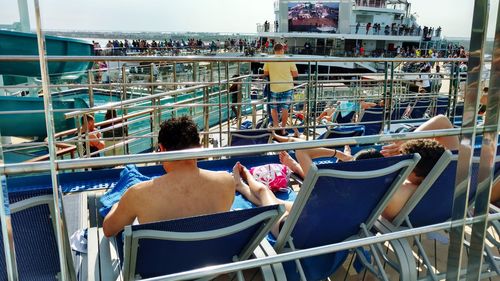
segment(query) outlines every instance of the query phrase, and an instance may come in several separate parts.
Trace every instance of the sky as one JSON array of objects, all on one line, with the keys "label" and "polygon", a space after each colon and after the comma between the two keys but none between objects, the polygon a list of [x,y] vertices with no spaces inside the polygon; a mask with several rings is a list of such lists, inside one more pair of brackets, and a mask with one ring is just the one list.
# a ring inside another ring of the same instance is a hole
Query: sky
[{"label": "sky", "polygon": [[[262,23],[266,20],[274,21],[274,0],[142,0],[138,1],[124,0],[40,0],[43,29],[54,30],[134,31],[193,32],[213,32],[252,33],[256,32],[256,23]],[[474,0],[409,0],[412,4],[412,12],[418,14],[418,24],[437,27],[442,26],[443,34],[448,37],[470,37]],[[17,0],[0,0],[0,24],[9,24],[19,20]],[[490,27],[487,37],[493,37],[493,31],[499,0],[490,0],[491,4],[489,21]],[[34,29],[34,1],[28,0],[31,17],[31,25]]]}]

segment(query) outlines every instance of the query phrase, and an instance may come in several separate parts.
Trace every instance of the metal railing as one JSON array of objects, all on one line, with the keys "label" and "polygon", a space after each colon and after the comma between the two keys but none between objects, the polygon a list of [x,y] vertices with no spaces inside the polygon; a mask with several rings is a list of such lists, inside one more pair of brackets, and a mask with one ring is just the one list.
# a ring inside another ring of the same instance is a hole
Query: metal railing
[{"label": "metal railing", "polygon": [[[479,130],[490,137],[483,141],[483,154],[495,152],[496,146],[486,149],[487,142],[496,143],[498,128],[499,83],[500,79],[491,79],[492,89],[487,107],[488,119],[485,126],[478,127],[475,123],[478,95],[477,86],[472,83],[480,83],[475,71],[470,71],[464,100],[465,118],[462,129],[421,132],[409,134],[394,134],[323,140],[305,142],[190,150],[182,151],[96,158],[91,159],[57,160],[55,146],[56,142],[52,114],[56,111],[52,108],[49,82],[46,63],[60,61],[99,61],[103,60],[126,62],[165,62],[169,63],[186,62],[192,63],[201,62],[210,62],[220,64],[230,63],[290,61],[308,63],[309,69],[305,84],[305,99],[300,102],[318,102],[317,96],[320,84],[318,64],[322,62],[371,62],[384,63],[386,69],[383,86],[383,94],[389,93],[388,100],[392,100],[395,82],[394,63],[401,62],[450,62],[465,61],[465,59],[359,58],[306,57],[296,58],[215,57],[147,57],[141,56],[131,57],[109,56],[102,57],[52,56],[45,56],[38,1],[36,1],[37,26],[40,56],[0,56],[0,62],[11,61],[23,62],[32,61],[40,61],[42,68],[42,76],[49,150],[49,160],[35,163],[0,164],[0,175],[6,175],[50,171],[56,212],[56,231],[58,238],[59,254],[63,280],[73,279],[66,265],[67,257],[62,238],[65,232],[59,185],[57,179],[58,172],[67,169],[76,169],[132,163],[143,163],[173,160],[194,159],[251,154],[296,149],[304,149],[328,146],[338,146],[346,144],[369,144],[419,138],[460,135],[468,141]],[[477,231],[486,224],[488,215],[480,214],[470,219],[465,219],[465,215],[455,217],[454,221],[405,232],[400,232],[333,245],[321,248],[298,251],[269,258],[238,263],[227,266],[221,266],[220,273],[237,268],[245,268],[329,252],[361,245],[365,245],[456,226],[463,228],[465,224],[474,223],[473,231]],[[14,255],[15,244],[8,230],[12,228],[9,215],[5,213],[5,206],[0,204],[0,213],[9,280],[18,280]],[[76,117],[86,113],[117,107],[135,106],[139,103],[149,101],[163,97],[165,93],[153,94],[149,96],[124,101],[107,106],[94,106],[88,109],[67,113],[67,117]],[[228,85],[229,81],[226,67],[226,80],[222,80],[220,67],[217,81],[210,82],[209,86],[218,86],[219,98],[222,93],[222,85]],[[487,209],[489,189],[481,188],[478,193],[482,205],[475,208]],[[491,167],[483,164],[480,170],[480,180],[491,182]],[[460,260],[449,258],[449,269],[460,277]],[[481,268],[482,261],[480,257],[471,267],[470,277],[479,276],[476,267]],[[462,167],[459,171],[461,177],[468,187],[470,180],[470,172]],[[480,241],[474,240],[472,246],[475,252],[482,254],[484,235]],[[479,52],[471,57],[473,66],[480,70],[482,59]],[[450,87],[450,97],[454,97],[455,105],[457,100],[457,90]],[[470,162],[470,157],[460,152],[462,163]],[[463,237],[458,241],[452,240],[452,246],[461,248]],[[496,64],[492,71],[492,76],[497,77],[500,72]],[[454,210],[458,215],[461,208],[467,207],[465,202],[462,206],[456,206]],[[115,83],[119,87],[130,86],[134,83]],[[158,86],[163,83],[144,83],[148,87]],[[486,7],[480,6],[475,9],[480,14]],[[232,103],[223,104],[219,101],[219,109],[223,106],[229,107]],[[187,273],[178,278],[190,278],[192,273]],[[193,88],[202,89],[208,86],[199,85]],[[207,274],[206,269],[202,269],[198,274]],[[200,106],[208,107],[214,104],[205,103]],[[180,93],[184,90],[174,90],[173,93]],[[500,30],[497,30],[497,37],[500,37]],[[494,62],[499,58],[495,53]],[[155,105],[154,110],[163,106]],[[90,87],[96,86],[89,82]],[[490,218],[498,219],[497,215]],[[199,104],[187,104],[195,106]],[[477,1],[483,3],[487,1]]]}]

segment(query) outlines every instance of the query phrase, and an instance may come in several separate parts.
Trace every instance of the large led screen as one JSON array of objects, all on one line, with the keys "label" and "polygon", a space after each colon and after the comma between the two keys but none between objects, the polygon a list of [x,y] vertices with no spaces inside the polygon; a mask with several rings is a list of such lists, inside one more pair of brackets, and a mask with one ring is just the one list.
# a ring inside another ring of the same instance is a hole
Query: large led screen
[{"label": "large led screen", "polygon": [[288,16],[289,32],[317,32],[336,33],[338,28],[339,8],[339,2],[329,2],[325,3],[319,2],[303,2],[299,3],[288,3]]}]

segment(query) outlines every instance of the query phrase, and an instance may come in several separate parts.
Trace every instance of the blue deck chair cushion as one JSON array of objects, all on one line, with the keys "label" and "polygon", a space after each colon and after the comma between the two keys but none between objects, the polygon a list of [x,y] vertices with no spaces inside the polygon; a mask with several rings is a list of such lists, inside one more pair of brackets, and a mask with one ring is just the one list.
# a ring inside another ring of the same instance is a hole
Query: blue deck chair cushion
[{"label": "blue deck chair cushion", "polygon": [[[202,267],[233,262],[235,257],[239,257],[248,245],[255,240],[256,236],[267,221],[261,221],[245,229],[232,234],[227,234],[217,238],[194,241],[179,241],[142,238],[138,241],[137,262],[134,272],[142,278],[147,278],[185,271]],[[131,226],[132,233],[143,230],[152,230],[185,233],[211,231],[229,227],[245,221],[270,210],[278,210],[278,205],[214,214],[168,221]],[[119,249],[123,248],[121,239],[117,239]],[[119,251],[121,262],[123,258],[123,250]]]},{"label": "blue deck chair cushion", "polygon": [[438,97],[436,101],[436,107],[435,114],[438,115],[445,115],[448,111],[448,106],[449,98],[447,97]]},{"label": "blue deck chair cushion", "polygon": [[355,111],[352,111],[344,115],[343,117],[341,113],[337,114],[336,122],[340,124],[347,123],[351,123],[355,113]]},{"label": "blue deck chair cushion", "polygon": [[[39,280],[56,281],[58,273],[60,272],[59,257],[56,238],[52,221],[50,209],[47,204],[41,204],[11,214],[14,241],[16,253],[16,258],[19,276],[19,280]],[[40,189],[32,191],[9,192],[9,200],[10,204],[23,201],[24,200],[52,194],[51,189]],[[5,257],[3,251],[3,243],[0,242],[0,276],[0,280],[7,280],[6,277]],[[2,240],[2,234],[0,231],[0,240]]]},{"label": "blue deck chair cushion", "polygon": [[328,128],[326,132],[319,136],[318,139],[330,139],[335,138],[350,137],[361,136],[364,134],[365,130],[365,126],[363,125],[341,125],[337,126],[332,126]]},{"label": "blue deck chair cushion", "polygon": [[[359,233],[361,224],[366,223],[379,203],[389,190],[392,184],[398,180],[400,175],[408,167],[404,166],[397,170],[386,174],[366,179],[359,178],[353,179],[331,176],[320,176],[314,186],[296,223],[293,227],[291,235],[295,248],[302,249],[326,245],[343,241]],[[347,253],[345,251],[300,260],[308,281],[324,279],[336,271],[345,259]],[[383,169],[405,160],[412,159],[414,155],[406,155],[394,157],[373,159],[351,162],[317,165],[318,173],[323,173],[322,171],[333,169],[338,171],[357,172],[361,175],[365,172]],[[288,280],[298,280],[299,276],[293,262],[287,262],[285,268]]]},{"label": "blue deck chair cushion", "polygon": [[425,113],[426,113],[429,107],[431,101],[427,98],[419,98],[421,99],[417,99],[417,100],[413,106],[410,115],[411,118],[416,119],[420,119],[425,117]]},{"label": "blue deck chair cushion", "polygon": [[[364,179],[345,179],[333,177],[320,177],[317,182],[293,230],[292,235],[296,247],[302,249],[324,245],[342,241],[359,231],[360,223],[365,221],[385,194],[391,185],[397,178],[401,170],[392,173],[374,178]],[[318,165],[318,169],[332,169],[340,171],[360,172],[371,171],[385,168],[396,164],[404,160],[411,159],[413,155],[363,160],[359,161]],[[323,225],[325,221],[329,221],[329,225]],[[318,231],[319,227],[323,231]]]},{"label": "blue deck chair cushion", "polygon": [[266,130],[254,130],[250,131],[240,131],[236,133],[231,133],[231,138],[230,142],[231,146],[239,146],[248,145],[261,144],[265,144],[269,143],[271,134]]},{"label": "blue deck chair cushion", "polygon": [[371,108],[364,111],[362,118],[360,122],[365,126],[365,135],[374,135],[379,134],[382,128],[382,124],[384,116],[384,112],[382,107],[373,107],[375,108]]},{"label": "blue deck chair cushion", "polygon": [[391,115],[391,120],[400,120],[404,115],[409,105],[409,102],[401,102],[395,105],[394,104],[394,109]]}]

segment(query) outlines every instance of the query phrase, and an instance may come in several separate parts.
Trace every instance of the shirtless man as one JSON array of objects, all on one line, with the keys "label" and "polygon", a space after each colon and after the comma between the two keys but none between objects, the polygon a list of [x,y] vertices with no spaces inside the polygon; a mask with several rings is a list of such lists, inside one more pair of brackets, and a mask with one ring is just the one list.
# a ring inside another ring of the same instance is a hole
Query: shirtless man
[{"label": "shirtless man", "polygon": [[[116,235],[127,225],[132,224],[136,218],[139,223],[145,223],[220,212],[229,211],[235,196],[235,183],[232,176],[226,172],[217,172],[209,171],[198,168],[196,160],[164,161],[163,166],[167,174],[155,179],[137,184],[126,191],[118,203],[114,205],[104,220],[103,226],[104,234],[108,237]],[[200,140],[196,125],[192,120],[187,117],[169,119],[161,124],[158,140],[160,152],[175,151],[200,147]]]}]

